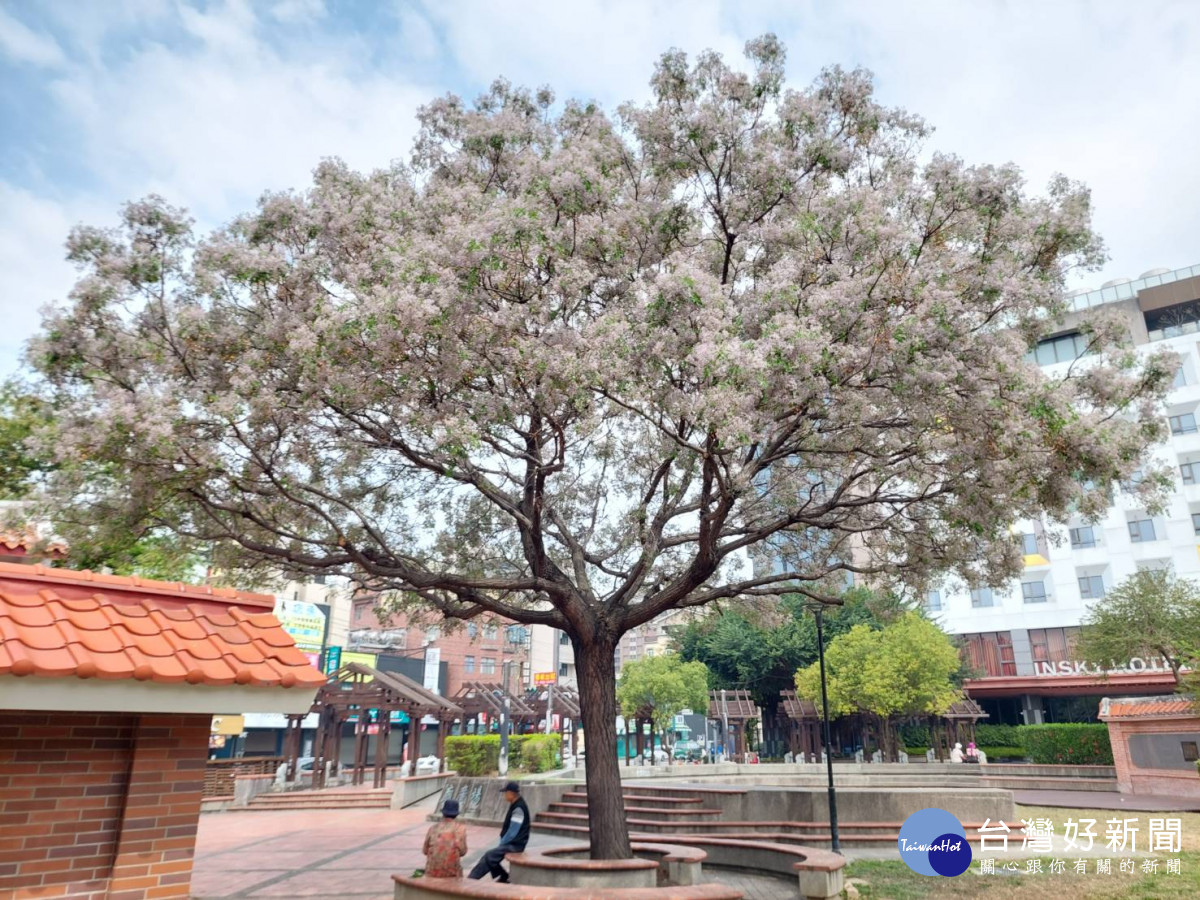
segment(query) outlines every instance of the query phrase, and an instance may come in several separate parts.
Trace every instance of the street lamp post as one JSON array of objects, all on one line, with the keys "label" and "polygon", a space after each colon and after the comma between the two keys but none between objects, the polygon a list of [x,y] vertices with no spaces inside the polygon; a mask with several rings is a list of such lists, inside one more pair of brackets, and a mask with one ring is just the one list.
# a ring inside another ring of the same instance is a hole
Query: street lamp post
[{"label": "street lamp post", "polygon": [[508,776],[508,756],[510,717],[510,707],[508,689],[511,661],[504,661],[502,665],[502,707],[500,729],[500,745],[498,769],[501,777]]},{"label": "street lamp post", "polygon": [[725,689],[721,689],[721,704],[723,725],[722,732],[722,750],[720,762],[723,762],[729,758],[729,752],[730,742],[729,737],[728,714],[727,694]]},{"label": "street lamp post", "polygon": [[823,632],[823,609],[819,607],[815,611],[818,645],[821,687],[824,742],[827,768],[828,800],[831,834],[831,847],[834,853],[840,853],[840,846],[835,789],[833,776],[832,747],[827,690]]}]

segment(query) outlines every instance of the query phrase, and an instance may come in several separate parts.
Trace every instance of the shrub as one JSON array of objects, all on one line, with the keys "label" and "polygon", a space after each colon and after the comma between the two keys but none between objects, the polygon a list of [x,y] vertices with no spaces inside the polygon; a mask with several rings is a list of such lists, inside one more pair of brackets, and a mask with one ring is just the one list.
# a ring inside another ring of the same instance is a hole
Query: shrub
[{"label": "shrub", "polygon": [[[447,767],[466,777],[486,776],[499,771],[500,737],[496,734],[447,736],[445,748]],[[509,735],[509,769],[535,773],[549,771],[557,767],[559,746],[561,739],[557,734],[528,734],[524,735]]]},{"label": "shrub", "polygon": [[918,747],[928,748],[931,744],[931,735],[929,726],[913,723],[908,723],[899,726],[898,731],[901,741],[906,747]]},{"label": "shrub", "polygon": [[990,724],[978,724],[975,730],[975,740],[978,746],[1007,747],[1022,747],[1020,733],[1025,726]]},{"label": "shrub", "polygon": [[1033,764],[1112,765],[1113,759],[1107,724],[1060,724],[1025,726],[1019,729],[1022,745]]},{"label": "shrub", "polygon": [[446,762],[447,768],[467,777],[476,777],[490,774],[498,769],[500,744],[499,735],[462,735],[447,737],[445,743]]},{"label": "shrub", "polygon": [[557,734],[529,734],[510,737],[510,765],[530,773],[546,772],[557,768],[559,761],[558,755],[561,744],[561,736]]}]

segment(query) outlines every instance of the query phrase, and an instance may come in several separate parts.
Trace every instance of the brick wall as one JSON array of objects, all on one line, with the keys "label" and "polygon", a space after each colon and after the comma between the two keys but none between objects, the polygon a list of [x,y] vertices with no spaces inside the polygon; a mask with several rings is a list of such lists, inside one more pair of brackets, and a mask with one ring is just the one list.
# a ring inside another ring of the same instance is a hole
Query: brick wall
[{"label": "brick wall", "polygon": [[1200,777],[1195,770],[1171,769],[1144,769],[1134,765],[1130,757],[1128,737],[1135,734],[1172,733],[1191,730],[1197,726],[1197,719],[1176,719],[1159,720],[1147,719],[1110,720],[1108,724],[1119,791],[1123,793],[1200,797]]},{"label": "brick wall", "polygon": [[137,716],[117,714],[25,713],[0,711],[0,896],[16,898],[87,898],[91,900],[151,900],[188,895],[210,720],[207,716]]}]

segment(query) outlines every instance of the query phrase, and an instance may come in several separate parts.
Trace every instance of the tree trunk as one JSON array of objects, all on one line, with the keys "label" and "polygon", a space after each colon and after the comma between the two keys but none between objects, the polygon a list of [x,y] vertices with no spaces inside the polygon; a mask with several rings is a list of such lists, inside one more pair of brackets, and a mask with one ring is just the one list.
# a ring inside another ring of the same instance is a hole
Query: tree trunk
[{"label": "tree trunk", "polygon": [[587,646],[575,641],[575,649],[581,712],[587,743],[592,749],[588,751],[585,771],[589,813],[592,859],[632,859],[617,753],[616,715],[614,643],[595,642]]}]

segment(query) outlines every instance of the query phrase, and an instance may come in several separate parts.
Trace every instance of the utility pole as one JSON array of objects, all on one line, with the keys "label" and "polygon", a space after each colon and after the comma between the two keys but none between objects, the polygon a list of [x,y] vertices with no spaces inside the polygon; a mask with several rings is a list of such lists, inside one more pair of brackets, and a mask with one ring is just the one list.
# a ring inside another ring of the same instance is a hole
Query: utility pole
[{"label": "utility pole", "polygon": [[502,663],[502,707],[500,729],[500,748],[498,768],[500,777],[506,777],[508,772],[510,713],[510,705],[508,689],[511,669],[511,661],[507,660]]},{"label": "utility pole", "polygon": [[[561,635],[556,630],[553,634],[552,649],[552,668],[555,679],[557,679],[560,665],[560,651]],[[547,688],[546,734],[552,733],[553,689],[556,682],[551,682]]]},{"label": "utility pole", "polygon": [[824,738],[827,768],[828,800],[831,834],[831,849],[840,855],[840,846],[835,789],[833,774],[832,747],[826,681],[826,675],[823,632],[823,608],[818,607],[815,611],[819,655]]}]

